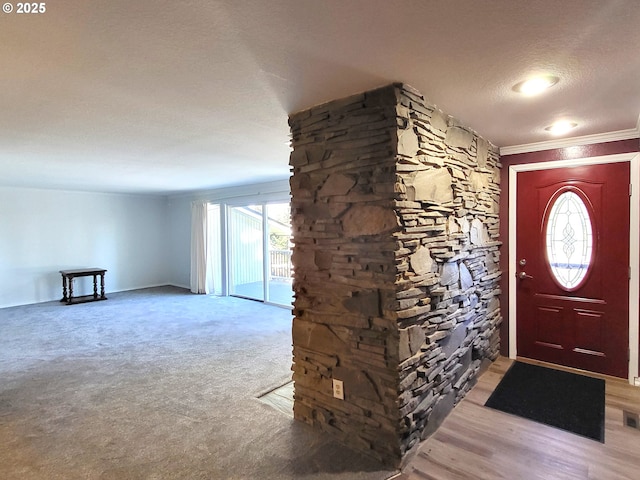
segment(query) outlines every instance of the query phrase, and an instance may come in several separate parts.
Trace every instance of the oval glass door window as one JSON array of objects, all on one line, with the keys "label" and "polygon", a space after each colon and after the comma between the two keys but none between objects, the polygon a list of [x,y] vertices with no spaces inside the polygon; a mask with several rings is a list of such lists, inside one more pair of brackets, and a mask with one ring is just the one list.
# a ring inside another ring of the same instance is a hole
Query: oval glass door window
[{"label": "oval glass door window", "polygon": [[592,262],[593,244],[592,224],[588,209],[581,197],[572,191],[567,191],[556,197],[547,219],[546,232],[546,251],[550,269],[557,283],[566,290],[573,290],[580,286],[588,272]]}]

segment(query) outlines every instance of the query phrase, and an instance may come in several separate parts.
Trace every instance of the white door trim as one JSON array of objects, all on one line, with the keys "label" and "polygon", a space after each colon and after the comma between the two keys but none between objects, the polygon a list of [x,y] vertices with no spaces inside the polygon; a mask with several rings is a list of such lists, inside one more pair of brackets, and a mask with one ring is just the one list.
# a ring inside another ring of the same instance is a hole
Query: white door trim
[{"label": "white door trim", "polygon": [[[639,376],[638,368],[639,352],[639,327],[640,299],[638,294],[640,285],[640,237],[639,233],[640,219],[640,186],[639,182],[640,166],[640,152],[629,153],[578,159],[533,163],[509,166],[508,175],[509,194],[508,205],[509,258],[509,272],[516,272],[516,213],[517,173],[521,172],[589,165],[622,162],[629,162],[632,192],[630,207],[630,249],[629,318],[629,350],[630,354],[629,369],[629,383],[633,384],[635,378]],[[508,280],[509,289],[508,293],[509,311],[509,357],[515,359],[517,355],[516,330],[516,277],[513,273]]]}]

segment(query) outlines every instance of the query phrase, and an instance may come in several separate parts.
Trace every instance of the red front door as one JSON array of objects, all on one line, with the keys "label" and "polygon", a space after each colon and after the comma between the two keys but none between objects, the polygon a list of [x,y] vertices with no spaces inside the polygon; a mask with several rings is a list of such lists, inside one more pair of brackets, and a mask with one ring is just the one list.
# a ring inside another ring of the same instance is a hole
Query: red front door
[{"label": "red front door", "polygon": [[517,243],[516,247],[517,350],[520,356],[624,378],[628,376],[629,276],[629,197],[630,165],[626,162],[517,173]]}]

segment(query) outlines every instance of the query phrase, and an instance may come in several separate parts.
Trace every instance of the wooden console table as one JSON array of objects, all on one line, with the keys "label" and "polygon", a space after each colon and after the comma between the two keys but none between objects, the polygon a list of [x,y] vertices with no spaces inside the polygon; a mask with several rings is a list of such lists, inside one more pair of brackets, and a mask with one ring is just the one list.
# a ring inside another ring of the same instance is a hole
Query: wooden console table
[{"label": "wooden console table", "polygon": [[[62,276],[63,298],[59,301],[64,302],[68,305],[76,303],[80,303],[94,301],[106,300],[104,284],[104,276],[107,270],[98,268],[90,268],[86,269],[64,270],[59,271]],[[93,276],[93,295],[89,295],[77,297],[73,297],[73,279],[77,277],[84,277],[87,276]],[[100,276],[100,281],[101,287],[99,296],[97,289],[97,277]]]}]

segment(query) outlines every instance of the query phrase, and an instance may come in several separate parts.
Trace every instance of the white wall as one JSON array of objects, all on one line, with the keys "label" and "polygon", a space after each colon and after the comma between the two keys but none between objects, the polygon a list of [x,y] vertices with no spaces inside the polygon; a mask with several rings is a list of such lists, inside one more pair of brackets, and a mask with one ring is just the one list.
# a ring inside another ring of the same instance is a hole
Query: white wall
[{"label": "white wall", "polygon": [[193,200],[189,197],[170,197],[168,201],[168,211],[167,215],[168,223],[167,250],[168,272],[169,284],[186,288],[190,288],[190,259],[191,237],[191,201]]},{"label": "white wall", "polygon": [[169,284],[189,288],[190,280],[190,252],[191,202],[197,200],[204,200],[214,203],[222,203],[230,205],[240,205],[253,202],[257,203],[274,201],[289,201],[290,190],[288,179],[280,181],[213,190],[191,194],[171,196],[168,200],[168,244],[167,248],[168,256],[168,266]]},{"label": "white wall", "polygon": [[[168,283],[167,254],[167,197],[92,193],[0,187],[0,308],[9,306],[61,299],[62,293],[59,269],[98,267],[107,269],[105,280],[107,293],[164,284]],[[76,279],[76,294],[92,293],[91,279]]]}]

